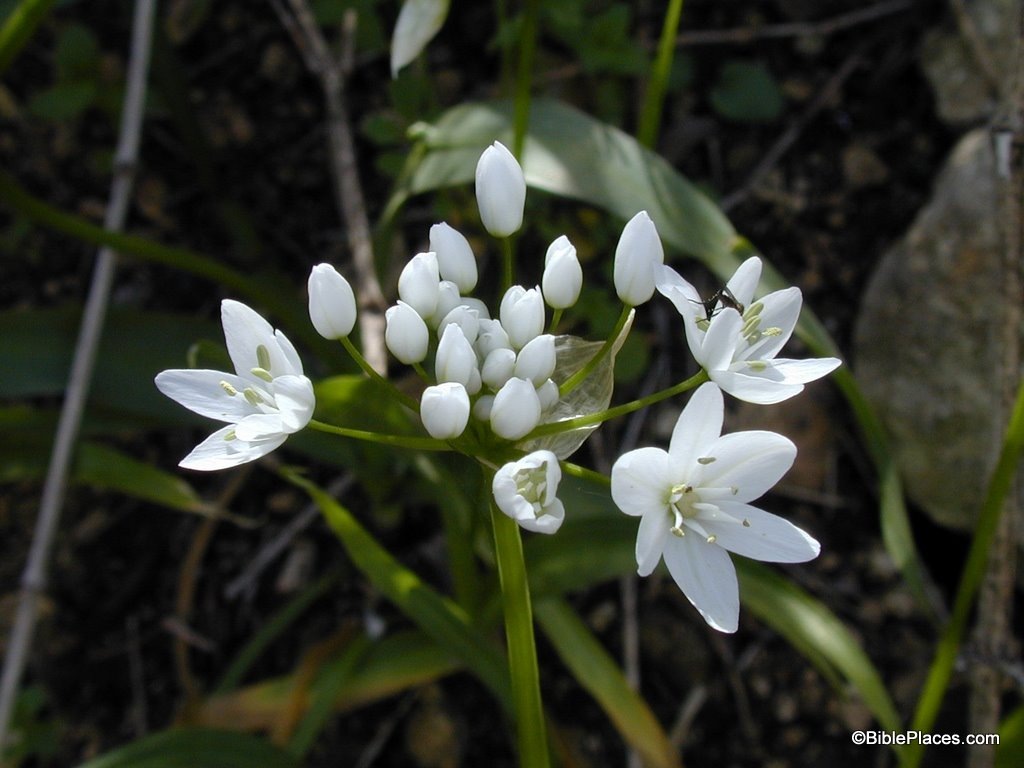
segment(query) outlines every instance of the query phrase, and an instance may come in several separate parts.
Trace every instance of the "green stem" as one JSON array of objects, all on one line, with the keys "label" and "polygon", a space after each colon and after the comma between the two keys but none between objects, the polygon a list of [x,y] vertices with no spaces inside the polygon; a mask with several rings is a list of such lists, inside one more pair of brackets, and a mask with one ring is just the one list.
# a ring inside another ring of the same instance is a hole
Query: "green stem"
[{"label": "green stem", "polygon": [[612,331],[596,354],[580,369],[559,386],[559,394],[564,397],[589,376],[597,367],[603,358],[607,355],[618,338],[629,317],[632,308],[624,305],[616,324]]},{"label": "green stem", "polygon": [[0,74],[5,72],[40,25],[44,22],[55,0],[22,0],[10,13],[0,30]]},{"label": "green stem", "polygon": [[347,336],[338,339],[350,355],[368,377],[379,384],[395,397],[404,405],[415,412],[419,412],[419,403],[415,399],[399,390],[394,384],[385,378],[370,365]]},{"label": "green stem", "polygon": [[520,764],[521,768],[549,768],[549,758],[544,717],[540,691],[531,602],[519,528],[516,522],[507,516],[492,502],[491,507],[497,563],[502,594],[512,691],[516,713]]},{"label": "green stem", "polygon": [[[971,546],[958,588],[950,619],[937,646],[934,658],[911,725],[912,730],[924,732],[931,731],[947,689],[977,591],[984,577],[991,543],[998,528],[1000,517],[1006,507],[1005,499],[1016,475],[1024,444],[1024,381],[1018,390],[1015,404],[999,458],[980,511]],[[924,748],[919,742],[907,746],[902,762],[903,768],[916,768],[922,759]]]},{"label": "green stem", "polygon": [[637,132],[638,141],[646,147],[652,148],[656,140],[664,103],[666,88],[674,57],[675,40],[680,22],[683,0],[670,0],[665,16],[656,60],[654,64],[648,86]]},{"label": "green stem", "polygon": [[407,449],[429,451],[447,451],[451,449],[448,443],[433,438],[384,434],[333,425],[315,420],[311,420],[308,425],[312,429],[349,438]]},{"label": "green stem", "polygon": [[526,0],[521,37],[514,98],[513,141],[512,152],[521,163],[529,119],[533,65],[535,55],[537,36],[539,0]]},{"label": "green stem", "polygon": [[514,283],[514,249],[513,236],[502,238],[503,260],[503,292],[508,290]]},{"label": "green stem", "polygon": [[552,317],[549,327],[549,333],[554,334],[561,320],[563,313],[563,309],[554,309]]},{"label": "green stem", "polygon": [[540,425],[525,437],[522,441],[528,441],[539,437],[566,432],[598,424],[636,411],[695,388],[708,380],[707,373],[703,370],[678,384],[640,399],[596,413],[578,417]]},{"label": "green stem", "polygon": [[590,469],[567,461],[561,461],[560,464],[563,473],[580,479],[589,481],[599,485],[610,486],[610,478],[602,473]]}]

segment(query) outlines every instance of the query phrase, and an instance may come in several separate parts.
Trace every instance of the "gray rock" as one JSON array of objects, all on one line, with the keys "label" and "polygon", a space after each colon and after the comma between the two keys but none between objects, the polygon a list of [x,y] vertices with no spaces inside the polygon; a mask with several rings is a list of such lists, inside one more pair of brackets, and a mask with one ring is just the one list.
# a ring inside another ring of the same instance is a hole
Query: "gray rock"
[{"label": "gray rock", "polygon": [[918,216],[904,240],[884,256],[865,293],[855,334],[856,376],[893,437],[893,448],[904,475],[909,495],[938,522],[960,528],[970,527],[979,507],[1005,428],[998,417],[1001,387],[1003,330],[999,305],[1003,295],[994,159],[987,130],[979,129],[967,134],[958,144],[937,181],[933,197]]}]

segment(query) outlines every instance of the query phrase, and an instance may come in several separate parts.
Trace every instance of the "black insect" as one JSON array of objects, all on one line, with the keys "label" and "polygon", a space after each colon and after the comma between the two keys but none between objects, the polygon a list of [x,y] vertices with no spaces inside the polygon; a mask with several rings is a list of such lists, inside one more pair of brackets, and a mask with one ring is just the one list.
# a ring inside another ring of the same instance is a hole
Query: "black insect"
[{"label": "black insect", "polygon": [[721,308],[731,308],[737,311],[741,316],[745,310],[744,305],[734,296],[730,289],[726,286],[715,292],[709,299],[699,302],[704,308],[706,316],[706,320],[710,321]]}]

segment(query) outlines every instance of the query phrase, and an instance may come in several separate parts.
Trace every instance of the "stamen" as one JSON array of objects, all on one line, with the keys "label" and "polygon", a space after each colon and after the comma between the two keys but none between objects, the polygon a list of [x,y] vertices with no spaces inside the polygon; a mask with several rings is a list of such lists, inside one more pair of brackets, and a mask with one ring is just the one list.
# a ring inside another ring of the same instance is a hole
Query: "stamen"
[{"label": "stamen", "polygon": [[264,399],[253,387],[247,387],[243,393],[245,398],[250,405],[257,406],[266,401]]},{"label": "stamen", "polygon": [[679,510],[673,505],[672,510],[674,517],[675,524],[670,529],[671,533],[679,537],[685,536],[685,533],[683,529],[683,517]]},{"label": "stamen", "polygon": [[237,389],[232,386],[229,382],[223,380],[219,382],[221,387],[228,395],[233,397],[238,394]]},{"label": "stamen", "polygon": [[757,301],[749,306],[743,314],[744,319],[758,317],[764,309],[764,304],[760,301]]},{"label": "stamen", "polygon": [[257,361],[259,368],[269,371],[271,364],[269,350],[263,345],[258,345],[256,349]]},{"label": "stamen", "polygon": [[225,433],[223,437],[224,441],[229,442],[238,438],[234,429],[232,429]]},{"label": "stamen", "polygon": [[251,369],[250,368],[250,373],[260,379],[269,383],[273,381],[273,376],[266,368],[260,367],[256,367]]},{"label": "stamen", "polygon": [[706,541],[710,544],[714,544],[717,540],[717,539],[716,535],[712,534],[707,537]]},{"label": "stamen", "polygon": [[757,330],[760,323],[760,317],[755,316],[747,319],[741,329],[741,335],[745,338],[753,337],[757,334]]},{"label": "stamen", "polygon": [[753,371],[760,372],[766,370],[768,366],[766,362],[762,360],[752,360],[747,362],[747,367]]},{"label": "stamen", "polygon": [[751,527],[751,523],[750,523],[749,519],[744,518],[741,524],[745,527]]},{"label": "stamen", "polygon": [[782,334],[782,329],[776,326],[772,326],[767,328],[762,331],[762,336],[777,336]]},{"label": "stamen", "polygon": [[716,457],[710,456],[706,457],[701,457],[697,458],[697,463],[703,465],[708,465],[716,461]]}]

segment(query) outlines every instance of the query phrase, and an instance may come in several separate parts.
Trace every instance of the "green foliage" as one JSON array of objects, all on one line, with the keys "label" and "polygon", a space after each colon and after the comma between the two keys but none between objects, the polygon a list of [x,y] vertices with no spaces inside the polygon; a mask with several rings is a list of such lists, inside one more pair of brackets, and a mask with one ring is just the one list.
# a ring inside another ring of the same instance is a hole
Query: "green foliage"
[{"label": "green foliage", "polygon": [[733,60],[723,65],[709,95],[711,105],[722,117],[739,122],[758,123],[774,122],[781,115],[784,105],[781,89],[769,70],[761,63],[749,61]]},{"label": "green foliage", "polygon": [[77,768],[298,768],[299,764],[291,755],[278,749],[263,739],[234,732],[192,728],[182,728],[155,733],[105,755],[82,764]]},{"label": "green foliage", "polygon": [[52,758],[57,752],[59,735],[61,727],[60,722],[46,715],[47,699],[45,690],[38,686],[27,686],[19,693],[15,706],[10,729],[11,742],[3,752],[3,765],[16,765],[32,757],[37,757],[44,760]]}]

